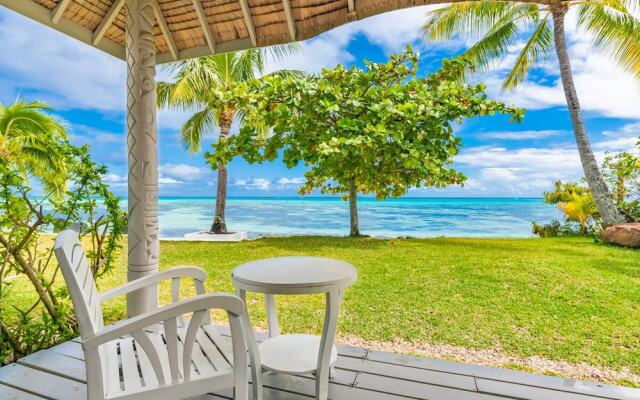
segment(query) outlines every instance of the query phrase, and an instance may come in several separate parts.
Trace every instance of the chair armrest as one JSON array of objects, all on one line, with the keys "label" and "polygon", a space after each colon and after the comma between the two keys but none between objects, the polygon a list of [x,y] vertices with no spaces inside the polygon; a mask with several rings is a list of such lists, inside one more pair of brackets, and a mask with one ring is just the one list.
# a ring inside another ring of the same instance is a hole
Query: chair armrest
[{"label": "chair armrest", "polygon": [[160,309],[145,313],[135,317],[122,321],[118,324],[107,327],[94,336],[82,341],[82,346],[85,351],[97,348],[98,346],[114,340],[123,336],[126,336],[158,323],[168,320],[178,318],[184,314],[212,309],[221,309],[226,311],[236,317],[242,316],[245,311],[244,304],[240,298],[234,295],[223,293],[217,293],[215,294],[204,294],[196,296],[171,304]]},{"label": "chair armrest", "polygon": [[186,277],[190,277],[194,279],[196,283],[196,288],[199,294],[204,294],[204,282],[208,274],[203,269],[196,267],[183,266],[181,267],[175,267],[148,275],[137,279],[103,293],[100,296],[100,301],[104,302],[119,296],[127,294],[132,292],[158,283],[164,280]]}]

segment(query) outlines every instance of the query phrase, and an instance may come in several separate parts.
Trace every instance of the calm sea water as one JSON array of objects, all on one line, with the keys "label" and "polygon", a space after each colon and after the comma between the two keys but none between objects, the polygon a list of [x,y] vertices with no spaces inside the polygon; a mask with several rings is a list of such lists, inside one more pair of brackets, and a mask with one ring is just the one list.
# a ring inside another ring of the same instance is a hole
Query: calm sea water
[{"label": "calm sea water", "polygon": [[[416,237],[457,236],[492,237],[531,237],[531,220],[541,223],[560,217],[555,207],[544,204],[541,199],[521,198],[406,198],[381,201],[365,198],[359,200],[360,229],[363,234],[381,237],[411,236]],[[255,235],[347,235],[349,231],[349,219],[348,204],[338,198],[229,198],[227,204],[227,225],[230,230],[243,230]],[[211,198],[161,198],[159,204],[161,237],[181,237],[186,233],[209,229],[212,220],[215,200]]]}]

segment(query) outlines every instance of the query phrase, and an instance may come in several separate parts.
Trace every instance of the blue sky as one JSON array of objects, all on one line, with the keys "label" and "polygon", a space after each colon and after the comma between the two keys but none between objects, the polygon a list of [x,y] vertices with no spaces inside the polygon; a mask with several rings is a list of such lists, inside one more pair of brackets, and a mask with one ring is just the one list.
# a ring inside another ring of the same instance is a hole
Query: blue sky
[{"label": "blue sky", "polygon": [[[0,8],[0,76],[0,101],[6,104],[14,101],[17,97],[48,102],[71,131],[73,143],[91,145],[94,158],[109,166],[108,180],[117,194],[126,195],[125,88],[125,66],[123,62],[9,11]],[[581,178],[581,169],[553,59],[543,64],[519,90],[509,93],[500,92],[501,80],[519,47],[515,45],[511,56],[493,71],[477,78],[485,83],[491,96],[528,109],[522,124],[511,124],[503,117],[484,118],[465,122],[458,128],[465,147],[454,164],[470,178],[465,186],[442,189],[412,189],[409,196],[455,196],[478,197],[507,196],[538,196],[557,179],[573,180]],[[383,61],[388,54],[401,51],[408,42],[421,51],[421,73],[437,69],[443,59],[459,53],[469,44],[462,40],[443,43],[425,43],[419,40],[419,28],[427,8],[420,7],[385,14],[338,28],[303,43],[301,52],[285,62],[270,63],[269,69],[294,68],[312,72],[339,64],[361,64],[362,60]],[[631,149],[640,133],[640,85],[607,59],[591,51],[589,37],[575,30],[569,14],[568,36],[576,83],[594,149],[599,158],[604,152]],[[177,131],[189,114],[175,111],[160,111],[159,116],[161,196],[214,196],[215,177],[204,161],[202,154],[187,154],[179,142]],[[279,161],[261,165],[249,165],[241,159],[230,163],[229,195],[234,196],[296,196],[296,188],[304,173],[304,167],[288,169]],[[208,149],[213,137],[203,146]]]}]

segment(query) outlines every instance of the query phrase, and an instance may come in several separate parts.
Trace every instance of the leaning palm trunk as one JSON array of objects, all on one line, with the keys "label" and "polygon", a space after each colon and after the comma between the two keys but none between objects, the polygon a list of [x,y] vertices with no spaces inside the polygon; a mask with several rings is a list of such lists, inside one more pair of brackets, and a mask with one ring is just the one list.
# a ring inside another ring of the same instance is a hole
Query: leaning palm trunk
[{"label": "leaning palm trunk", "polygon": [[[225,213],[227,193],[227,165],[219,161],[217,169],[217,187],[215,211],[215,215],[211,230],[213,232],[219,234],[224,234],[228,233],[225,218]],[[227,112],[223,112],[219,122],[220,130],[219,140],[222,141],[228,137],[231,127],[233,113]]]},{"label": "leaning palm trunk", "polygon": [[555,47],[559,63],[563,88],[572,122],[578,150],[586,179],[601,216],[603,223],[607,226],[627,221],[616,205],[600,172],[597,161],[592,150],[589,138],[586,131],[577,94],[573,80],[569,58],[566,45],[564,24],[567,8],[563,5],[556,5],[552,7],[554,38]]}]

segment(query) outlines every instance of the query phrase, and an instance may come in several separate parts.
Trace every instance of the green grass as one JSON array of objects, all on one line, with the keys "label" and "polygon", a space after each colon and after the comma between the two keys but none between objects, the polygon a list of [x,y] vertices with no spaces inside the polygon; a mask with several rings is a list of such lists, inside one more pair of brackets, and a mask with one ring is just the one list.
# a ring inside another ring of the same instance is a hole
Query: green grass
[{"label": "green grass", "polygon": [[[225,244],[221,243],[161,242],[161,268],[177,265],[199,265],[209,272],[208,291],[234,291],[229,276],[234,266],[253,259],[289,255],[318,255],[346,260],[358,268],[359,282],[345,293],[338,333],[375,341],[402,340],[454,345],[477,349],[497,348],[510,355],[524,356],[538,355],[545,358],[619,369],[626,368],[640,375],[640,252],[600,245],[586,239],[491,239],[457,238],[379,240],[320,237],[268,238],[251,242]],[[286,332],[320,332],[324,304],[321,296],[293,296],[279,298],[278,303],[282,328]],[[254,324],[266,327],[262,298],[250,296],[249,305]],[[100,282],[101,290],[117,285],[125,280],[124,262],[116,270]],[[124,314],[124,302],[117,301],[108,304],[106,315],[112,319]],[[170,296],[168,286],[161,289],[164,301]]]}]

